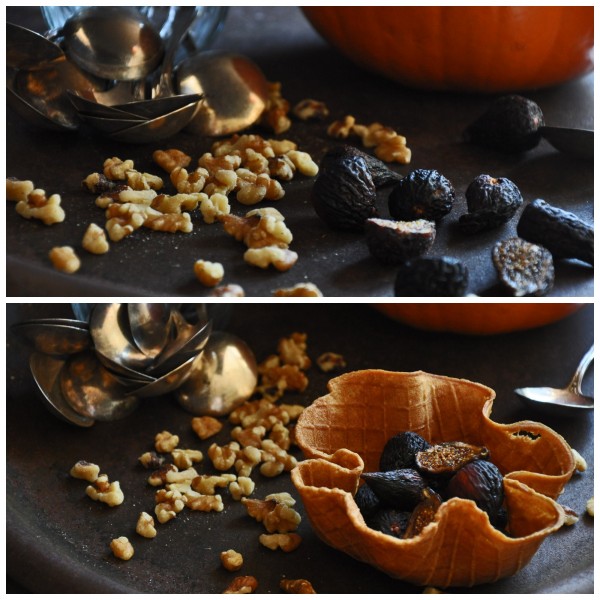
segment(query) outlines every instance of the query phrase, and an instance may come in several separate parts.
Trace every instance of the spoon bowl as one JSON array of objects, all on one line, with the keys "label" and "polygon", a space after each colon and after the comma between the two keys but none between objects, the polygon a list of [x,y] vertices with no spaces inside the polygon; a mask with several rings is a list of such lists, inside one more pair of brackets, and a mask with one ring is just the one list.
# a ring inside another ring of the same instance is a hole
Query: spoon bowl
[{"label": "spoon bowl", "polygon": [[192,372],[185,383],[177,390],[177,398],[180,405],[192,414],[200,415],[223,416],[251,397],[257,382],[257,367],[255,358],[249,347],[238,337],[222,332],[213,332],[201,356],[197,358]]},{"label": "spoon bowl", "polygon": [[131,392],[117,381],[98,361],[94,353],[90,351],[80,353],[69,358],[65,363],[60,373],[60,385],[63,396],[67,403],[80,415],[101,421],[111,421],[123,418],[130,414],[137,407],[139,400]]},{"label": "spoon bowl", "polygon": [[11,325],[11,330],[16,334],[28,345],[36,351],[58,358],[64,358],[90,348],[91,342],[90,335],[87,329],[52,323],[36,322],[22,322]]},{"label": "spoon bowl", "polygon": [[581,383],[586,372],[594,357],[594,349],[593,345],[582,358],[574,375],[570,382],[564,389],[548,387],[530,387],[518,388],[514,390],[526,403],[538,409],[564,414],[572,414],[593,409],[594,401],[592,397],[583,395],[581,388]]},{"label": "spoon bowl", "polygon": [[88,416],[84,416],[75,411],[65,399],[61,391],[60,374],[65,362],[61,360],[36,352],[31,354],[29,363],[31,372],[39,394],[45,405],[54,415],[67,422],[82,427],[90,427],[94,424],[95,420]]},{"label": "spoon bowl", "polygon": [[158,356],[163,350],[167,343],[169,336],[169,328],[171,320],[171,311],[168,304],[162,303],[130,303],[128,306],[128,314],[130,327],[133,338],[137,346],[149,357],[154,358]]},{"label": "spoon bowl", "polygon": [[59,46],[42,35],[29,29],[11,23],[7,23],[6,36],[6,66],[10,68],[24,69],[26,70],[43,68],[59,60],[64,60],[65,56],[63,51]]},{"label": "spoon bowl", "polygon": [[135,391],[136,397],[141,398],[147,398],[159,396],[169,393],[176,389],[185,382],[191,373],[194,361],[200,356],[194,355],[183,363],[155,380],[154,382],[146,384]]},{"label": "spoon bowl", "polygon": [[86,7],[66,21],[62,32],[67,55],[84,70],[104,79],[129,81],[143,78],[155,69],[163,58],[164,48],[162,38],[150,23],[135,7],[105,7]]}]

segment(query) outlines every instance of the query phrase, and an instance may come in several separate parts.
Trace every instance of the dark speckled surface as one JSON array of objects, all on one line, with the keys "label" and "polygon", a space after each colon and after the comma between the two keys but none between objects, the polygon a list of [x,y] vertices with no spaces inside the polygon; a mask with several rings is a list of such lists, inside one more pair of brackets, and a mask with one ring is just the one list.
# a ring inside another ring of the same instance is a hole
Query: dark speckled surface
[{"label": "dark speckled surface", "polygon": [[[233,576],[220,567],[219,552],[232,547],[243,553],[246,562],[241,574],[255,575],[259,582],[257,593],[276,593],[280,577],[310,579],[318,593],[420,593],[421,589],[402,583],[327,546],[316,538],[300,504],[302,545],[291,555],[269,551],[257,542],[263,527],[246,515],[243,507],[224,494],[225,510],[219,514],[182,512],[176,520],[161,526],[155,540],[142,539],[133,532],[139,511],[153,509],[153,489],[145,484],[147,473],[137,465],[137,456],[152,448],[154,435],[165,428],[181,436],[181,445],[206,450],[208,443],[197,440],[190,427],[190,417],[169,397],[146,400],[138,411],[121,422],[95,424],[89,431],[72,427],[51,416],[36,396],[27,367],[27,351],[9,334],[7,349],[7,568],[9,576],[31,592],[222,593]],[[576,510],[581,520],[546,539],[529,565],[512,578],[469,590],[448,590],[481,593],[591,593],[593,589],[593,520],[585,514],[585,501],[593,495],[593,413],[571,418],[545,416],[524,406],[511,390],[519,385],[566,385],[579,359],[593,341],[593,305],[589,305],[559,323],[532,330],[489,337],[426,333],[389,321],[368,305],[253,304],[233,306],[228,329],[246,339],[260,360],[275,350],[278,339],[295,331],[307,332],[309,354],[313,359],[326,350],[344,353],[349,369],[378,368],[405,371],[422,370],[438,374],[470,379],[490,386],[497,392],[491,419],[504,424],[526,419],[543,421],[562,435],[587,459],[588,471],[575,474],[559,501]],[[80,458],[97,463],[111,478],[120,480],[126,499],[123,505],[112,509],[89,500],[84,493],[85,482],[68,477],[69,468]],[[30,317],[70,315],[67,305],[8,305],[8,324]],[[328,377],[313,367],[308,372],[310,383],[305,393],[286,396],[286,402],[307,404],[325,393]],[[136,555],[124,564],[111,556],[108,546],[111,539],[126,534],[134,543]],[[297,496],[287,475],[272,480],[257,476],[255,497],[286,490]],[[591,393],[594,377],[591,368],[583,388]],[[229,425],[216,440],[224,444]]]},{"label": "dark speckled surface", "polygon": [[[327,296],[366,297],[391,296],[396,269],[380,265],[370,255],[362,235],[330,231],[316,216],[310,203],[311,179],[299,177],[285,186],[287,196],[275,206],[283,213],[295,238],[291,247],[300,255],[297,263],[289,272],[261,271],[242,262],[243,247],[224,234],[220,225],[204,225],[196,214],[194,233],[173,235],[139,231],[99,257],[81,251],[82,269],[73,276],[60,275],[51,267],[47,255],[52,246],[69,244],[77,248],[89,221],[103,222],[103,214],[78,184],[88,173],[99,170],[106,157],[133,158],[139,170],[157,171],[151,160],[152,151],[166,144],[123,145],[92,136],[88,130],[77,135],[51,134],[32,129],[8,110],[7,135],[7,175],[30,179],[50,193],[60,192],[68,216],[64,223],[50,227],[27,221],[17,215],[12,204],[7,207],[8,295],[86,296],[135,295],[204,296],[210,292],[195,280],[192,265],[197,258],[220,261],[225,267],[225,282],[242,284],[248,296],[271,296],[274,289],[310,280]],[[314,32],[297,7],[233,7],[216,46],[245,53],[256,61],[271,81],[281,81],[284,96],[294,103],[309,96],[327,102],[333,119],[352,113],[360,123],[382,122],[406,136],[414,157],[410,165],[393,167],[403,175],[413,168],[435,168],[451,180],[457,191],[456,207],[441,224],[431,255],[448,254],[463,259],[470,272],[469,292],[481,295],[501,295],[490,252],[495,242],[513,235],[518,216],[501,229],[465,238],[455,224],[466,208],[464,192],[471,180],[481,172],[510,178],[519,186],[526,201],[541,197],[592,222],[593,218],[593,167],[555,152],[546,142],[523,156],[505,156],[461,143],[462,129],[486,108],[491,99],[485,96],[420,92],[408,89],[357,68],[330,47]],[[526,93],[541,106],[548,124],[593,128],[593,74],[559,87]],[[593,296],[593,269],[582,264],[563,262],[558,265],[553,296]],[[295,123],[282,137],[291,138],[318,160],[334,142],[325,134],[326,123]],[[181,133],[165,145],[187,151],[195,159],[210,148],[210,141]],[[9,8],[8,20],[42,28],[34,8]],[[382,216],[387,216],[387,190],[379,193],[378,204]],[[232,212],[242,215],[248,209],[232,201]]]}]

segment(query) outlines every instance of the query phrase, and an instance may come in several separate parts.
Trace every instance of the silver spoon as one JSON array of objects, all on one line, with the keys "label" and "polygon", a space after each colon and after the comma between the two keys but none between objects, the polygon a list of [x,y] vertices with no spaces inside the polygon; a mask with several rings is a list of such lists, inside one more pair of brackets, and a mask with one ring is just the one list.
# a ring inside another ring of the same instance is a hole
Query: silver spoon
[{"label": "silver spoon", "polygon": [[561,127],[545,126],[541,126],[538,130],[545,139],[556,149],[562,152],[581,159],[592,160],[594,156],[594,130]]},{"label": "silver spoon", "polygon": [[69,423],[83,427],[91,427],[95,422],[93,418],[79,414],[69,405],[62,394],[60,380],[60,374],[65,362],[41,353],[33,352],[30,357],[30,369],[37,387],[39,394],[49,410],[56,416]]},{"label": "silver spoon", "polygon": [[161,61],[164,51],[163,41],[159,34],[145,17],[134,7],[96,7],[85,8],[66,21],[62,32],[67,55],[83,69],[104,79],[128,81],[141,79],[154,70]]},{"label": "silver spoon", "polygon": [[594,346],[592,346],[582,358],[573,377],[565,389],[560,389],[548,387],[534,387],[518,388],[514,390],[524,401],[538,408],[545,408],[555,410],[563,413],[576,411],[589,410],[593,409],[594,401],[592,397],[583,395],[581,388],[581,383],[586,371],[593,360],[594,354]]},{"label": "silver spoon", "polygon": [[176,393],[180,405],[193,414],[219,416],[227,414],[237,406],[250,398],[256,386],[257,380],[257,367],[255,358],[251,350],[239,337],[223,332],[215,332],[211,336],[201,356],[196,360],[192,373]]},{"label": "silver spoon", "polygon": [[90,347],[91,341],[89,330],[55,323],[33,322],[22,322],[11,325],[11,330],[36,351],[56,357],[65,357],[82,351]]},{"label": "silver spoon", "polygon": [[83,352],[68,358],[60,372],[60,383],[63,396],[70,406],[79,414],[99,421],[111,421],[123,418],[131,413],[137,406],[139,402],[138,398],[134,396],[111,375],[98,361],[93,352]]},{"label": "silver spoon", "polygon": [[129,303],[127,307],[130,327],[133,339],[142,352],[153,359],[160,354],[166,345],[169,337],[169,328],[171,320],[171,311],[168,304],[162,303]]},{"label": "silver spoon", "polygon": [[136,389],[135,393],[138,398],[146,398],[158,396],[166,394],[178,388],[190,376],[194,363],[199,357],[195,355],[190,358],[154,381]]},{"label": "silver spoon", "polygon": [[193,55],[181,62],[175,70],[176,87],[180,93],[204,93],[205,99],[200,109],[187,129],[195,134],[213,136],[228,135],[242,130],[256,122],[264,110],[268,96],[268,88],[266,78],[260,69],[249,59],[242,55],[219,51],[208,51]]},{"label": "silver spoon", "polygon": [[6,66],[10,68],[24,69],[28,70],[33,69],[42,68],[58,60],[64,60],[64,53],[60,47],[40,34],[31,30],[11,23],[7,23],[6,36]]},{"label": "silver spoon", "polygon": [[90,331],[96,351],[109,360],[119,365],[135,370],[143,370],[152,364],[153,359],[145,355],[135,344],[130,334],[127,311],[127,305],[119,303],[107,304],[100,303],[95,306],[90,317]]}]

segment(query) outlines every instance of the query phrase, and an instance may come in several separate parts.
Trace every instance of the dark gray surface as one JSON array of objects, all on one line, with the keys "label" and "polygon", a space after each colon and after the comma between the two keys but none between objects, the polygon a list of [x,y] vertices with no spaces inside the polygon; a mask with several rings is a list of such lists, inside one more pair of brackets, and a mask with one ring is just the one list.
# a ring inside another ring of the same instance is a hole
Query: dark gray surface
[{"label": "dark gray surface", "polygon": [[[244,553],[246,564],[240,574],[253,574],[259,581],[258,593],[277,592],[280,577],[310,579],[318,593],[418,593],[422,589],[399,582],[323,544],[315,536],[300,505],[302,545],[292,554],[274,553],[257,544],[262,527],[247,516],[242,506],[224,495],[226,510],[221,514],[181,513],[176,520],[161,526],[156,540],[144,540],[133,532],[138,512],[153,510],[153,489],[145,484],[147,473],[136,464],[138,455],[152,447],[154,435],[165,428],[181,435],[181,445],[206,450],[209,442],[198,442],[190,427],[190,417],[170,397],[145,401],[139,410],[123,421],[107,424],[98,423],[88,430],[74,428],[49,415],[37,397],[26,366],[27,352],[10,334],[8,339],[7,450],[7,568],[9,576],[33,592],[102,592],[221,593],[234,576],[220,567],[218,552],[232,547]],[[421,370],[444,375],[467,378],[488,385],[498,392],[491,417],[502,424],[528,419],[543,421],[564,436],[588,461],[588,471],[575,474],[560,500],[581,515],[578,523],[547,538],[529,565],[512,578],[466,591],[477,593],[593,592],[593,520],[585,514],[585,501],[593,495],[593,413],[571,418],[544,416],[523,405],[511,390],[520,385],[566,385],[580,357],[593,341],[593,308],[592,304],[559,323],[533,330],[490,337],[477,337],[426,333],[389,321],[367,305],[252,304],[233,307],[228,329],[246,339],[260,360],[274,351],[279,338],[295,331],[307,332],[309,354],[313,359],[326,350],[344,353],[350,370],[373,368],[408,371]],[[125,504],[111,509],[84,496],[85,482],[68,477],[69,468],[80,458],[95,462],[113,479],[119,479],[125,492]],[[68,315],[68,307],[61,305],[8,305],[8,324],[29,317]],[[286,402],[306,404],[325,393],[328,376],[311,367],[307,392],[286,396]],[[107,546],[112,537],[128,535],[137,552],[127,564],[113,558]],[[269,481],[257,475],[256,497],[287,489],[297,496],[287,475]],[[583,384],[586,391],[593,390],[593,368]],[[216,440],[224,444],[226,433]]]},{"label": "dark gray surface", "polygon": [[[299,176],[285,187],[286,197],[274,205],[283,213],[295,239],[290,247],[299,253],[299,261],[289,272],[263,271],[243,263],[243,246],[227,236],[219,225],[204,225],[198,215],[194,215],[195,231],[190,235],[140,231],[115,245],[106,256],[91,256],[81,249],[82,269],[74,275],[59,274],[51,267],[47,255],[52,246],[69,244],[79,249],[84,230],[91,221],[104,223],[102,211],[93,205],[93,197],[80,190],[80,181],[91,172],[99,170],[106,157],[133,158],[139,170],[160,171],[151,161],[152,150],[174,146],[190,153],[195,160],[210,147],[210,141],[182,133],[166,143],[128,146],[93,137],[88,131],[73,135],[40,132],[29,127],[8,110],[7,137],[7,175],[33,180],[36,186],[61,194],[67,217],[64,223],[50,227],[18,217],[11,202],[7,209],[8,295],[90,296],[115,295],[206,295],[211,293],[194,279],[193,264],[199,257],[224,263],[226,282],[242,284],[248,296],[270,296],[275,289],[306,281],[314,282],[326,296],[372,297],[393,295],[394,268],[380,265],[370,256],[362,235],[330,231],[316,216],[309,200],[313,180]],[[496,241],[513,235],[518,216],[503,228],[469,237],[462,236],[455,223],[466,210],[464,191],[473,178],[482,173],[510,178],[519,186],[526,201],[541,197],[592,222],[593,218],[593,166],[559,154],[546,142],[522,156],[505,156],[461,143],[461,131],[490,104],[490,96],[418,92],[408,89],[359,69],[331,48],[314,32],[297,7],[232,7],[216,47],[243,52],[256,61],[271,81],[281,81],[284,95],[292,104],[309,96],[326,102],[332,114],[327,123],[296,123],[282,137],[291,138],[318,160],[335,142],[326,135],[326,124],[351,113],[360,123],[382,122],[406,136],[413,153],[412,164],[393,168],[404,175],[414,168],[435,168],[451,180],[457,191],[456,207],[441,224],[431,255],[448,254],[463,259],[470,272],[469,292],[481,295],[502,295],[491,259],[491,249]],[[593,128],[593,74],[556,88],[525,93],[540,104],[548,124]],[[557,265],[556,283],[552,296],[593,296],[593,268],[582,264],[563,262]],[[7,20],[42,28],[35,8],[9,8]],[[387,190],[379,193],[378,204],[382,216],[387,216]],[[248,209],[232,200],[232,212],[243,215]]]}]

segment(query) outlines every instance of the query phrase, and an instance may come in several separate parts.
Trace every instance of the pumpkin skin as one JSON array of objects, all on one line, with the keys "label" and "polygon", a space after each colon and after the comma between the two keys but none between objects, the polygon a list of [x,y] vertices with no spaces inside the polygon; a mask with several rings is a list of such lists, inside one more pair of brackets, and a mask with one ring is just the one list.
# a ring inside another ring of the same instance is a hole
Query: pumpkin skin
[{"label": "pumpkin skin", "polygon": [[543,326],[557,321],[573,313],[584,305],[573,303],[489,303],[484,304],[466,303],[449,304],[437,303],[412,304],[408,303],[396,303],[392,304],[374,304],[375,308],[387,316],[406,324],[422,329],[433,331],[477,335],[485,335],[500,334]]},{"label": "pumpkin skin", "polygon": [[393,6],[324,7],[303,7],[304,13],[317,31],[335,47],[356,63],[408,86],[431,90],[448,90],[493,93],[531,89],[559,84],[593,69],[594,6],[559,6],[413,7]]}]

